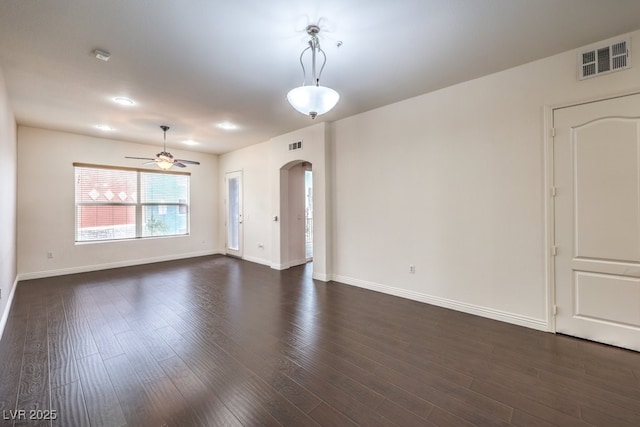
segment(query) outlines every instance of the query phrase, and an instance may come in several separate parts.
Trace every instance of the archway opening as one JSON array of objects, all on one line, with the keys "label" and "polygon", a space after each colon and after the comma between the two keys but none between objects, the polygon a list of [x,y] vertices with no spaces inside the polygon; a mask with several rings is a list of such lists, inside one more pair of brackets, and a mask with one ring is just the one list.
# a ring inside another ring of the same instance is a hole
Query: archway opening
[{"label": "archway opening", "polygon": [[280,229],[281,253],[281,264],[283,269],[313,261],[313,180],[312,165],[309,161],[297,160],[288,163],[280,169],[280,212],[281,216]]}]

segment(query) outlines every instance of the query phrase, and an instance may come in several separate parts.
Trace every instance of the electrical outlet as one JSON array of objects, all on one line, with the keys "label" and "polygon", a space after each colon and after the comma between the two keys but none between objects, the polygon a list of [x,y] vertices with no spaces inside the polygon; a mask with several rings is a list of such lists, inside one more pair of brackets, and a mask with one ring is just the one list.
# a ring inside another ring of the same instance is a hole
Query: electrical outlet
[{"label": "electrical outlet", "polygon": [[409,273],[411,274],[415,274],[415,265],[409,265]]},{"label": "electrical outlet", "polygon": [[47,257],[48,259],[52,259],[53,257],[53,252],[49,251],[48,253],[47,251]]},{"label": "electrical outlet", "polygon": [[262,243],[258,243],[257,246],[258,248],[263,249],[264,249],[264,245]]}]

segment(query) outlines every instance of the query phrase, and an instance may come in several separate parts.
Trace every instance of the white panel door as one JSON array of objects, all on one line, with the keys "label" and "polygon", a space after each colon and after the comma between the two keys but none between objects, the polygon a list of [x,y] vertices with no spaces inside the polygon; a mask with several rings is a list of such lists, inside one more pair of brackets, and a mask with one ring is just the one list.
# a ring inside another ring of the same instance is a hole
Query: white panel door
[{"label": "white panel door", "polygon": [[225,193],[226,211],[225,215],[226,231],[226,253],[233,256],[242,257],[243,227],[243,221],[242,212],[243,208],[242,197],[242,175],[241,171],[227,173],[225,177]]},{"label": "white panel door", "polygon": [[556,328],[558,332],[640,351],[640,94],[554,110],[554,125],[556,132],[554,140],[555,232],[556,255],[555,260],[556,302],[557,306]]}]

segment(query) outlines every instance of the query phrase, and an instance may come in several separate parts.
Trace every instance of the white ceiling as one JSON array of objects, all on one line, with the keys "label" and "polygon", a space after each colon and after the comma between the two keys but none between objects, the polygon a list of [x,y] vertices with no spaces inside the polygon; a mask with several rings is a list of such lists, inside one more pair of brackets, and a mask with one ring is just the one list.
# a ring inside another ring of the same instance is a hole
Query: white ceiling
[{"label": "white ceiling", "polygon": [[[640,28],[640,0],[343,0],[303,1],[291,0],[108,0],[1,0],[0,5],[0,61],[13,110],[19,124],[144,143],[162,144],[161,124],[169,124],[168,146],[187,148],[179,143],[188,138],[200,142],[192,150],[216,153],[231,151],[315,123],[289,106],[285,94],[303,81],[298,57],[307,44],[306,25],[318,22],[322,30],[320,39],[328,60],[320,82],[338,91],[342,98],[335,109],[315,121],[332,121],[598,41]],[[111,101],[115,96],[125,96],[137,101],[133,107],[122,107]],[[112,53],[108,63],[95,59],[91,52],[98,47]],[[230,132],[218,128],[215,124],[225,121],[236,123],[239,128]],[[106,133],[94,127],[99,124],[109,124],[114,130]]]}]

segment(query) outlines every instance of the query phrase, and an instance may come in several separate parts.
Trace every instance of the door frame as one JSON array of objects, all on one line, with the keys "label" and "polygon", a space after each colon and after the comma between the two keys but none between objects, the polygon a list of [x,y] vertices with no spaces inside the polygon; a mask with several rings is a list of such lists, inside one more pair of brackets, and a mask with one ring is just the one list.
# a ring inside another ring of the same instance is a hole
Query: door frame
[{"label": "door frame", "polygon": [[[244,239],[243,226],[243,170],[238,170],[236,171],[230,171],[225,173],[224,182],[224,204],[225,226],[225,255],[242,258],[243,254]],[[229,187],[228,185],[229,177],[239,177],[239,214],[238,237],[238,250],[229,250],[229,202],[228,198],[229,194]]]},{"label": "door frame", "polygon": [[555,129],[554,116],[555,110],[567,108],[614,99],[622,97],[640,94],[640,90],[634,90],[616,93],[601,97],[594,97],[581,100],[544,106],[544,181],[543,186],[545,210],[545,228],[544,235],[546,289],[546,315],[548,332],[557,333],[555,312],[557,308],[556,301],[555,260],[555,205],[554,201],[555,193],[554,185],[555,181],[554,170],[555,163],[554,154],[554,133]]}]

